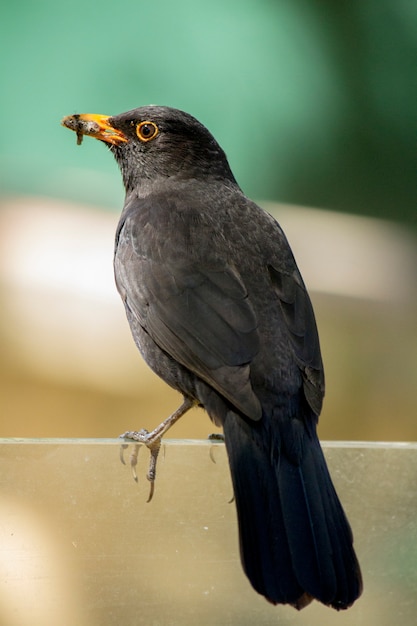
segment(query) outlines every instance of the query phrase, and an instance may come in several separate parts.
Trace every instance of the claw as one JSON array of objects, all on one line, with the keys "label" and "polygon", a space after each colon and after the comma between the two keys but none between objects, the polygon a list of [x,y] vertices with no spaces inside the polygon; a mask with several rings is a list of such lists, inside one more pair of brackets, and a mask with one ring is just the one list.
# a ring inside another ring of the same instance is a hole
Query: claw
[{"label": "claw", "polygon": [[126,450],[127,449],[129,444],[121,444],[120,447],[119,452],[119,456],[120,460],[123,465],[127,465],[126,464],[124,457],[124,450]]},{"label": "claw", "polygon": [[130,456],[130,465],[133,477],[136,483],[137,481],[138,483],[138,477],[136,471],[136,467],[138,459],[139,449],[140,447],[137,443],[134,447],[133,451]]},{"label": "claw", "polygon": [[214,456],[213,451],[216,447],[217,446],[212,445],[209,450],[209,456],[211,461],[215,464],[216,464],[216,461]]},{"label": "claw", "polygon": [[148,498],[146,502],[148,503],[152,500],[154,493],[154,489],[155,483],[153,480],[150,484],[150,489]]},{"label": "claw", "polygon": [[[224,443],[225,441],[224,435],[221,433],[213,433],[209,435],[208,436],[208,440],[218,443]],[[215,444],[210,447],[209,454],[209,456],[213,463],[217,463],[214,456],[213,451],[217,446]],[[233,503],[235,499],[234,495],[234,493],[230,499],[229,498],[228,504],[229,504]]]},{"label": "claw", "polygon": [[[133,477],[136,482],[138,482],[138,479],[135,467],[136,468],[139,450],[139,445],[136,445],[132,453],[130,454],[129,461],[132,472]],[[126,462],[124,456],[124,451],[128,448],[129,444],[125,443],[126,444],[121,444],[119,453],[119,457],[122,464],[126,466]]]}]

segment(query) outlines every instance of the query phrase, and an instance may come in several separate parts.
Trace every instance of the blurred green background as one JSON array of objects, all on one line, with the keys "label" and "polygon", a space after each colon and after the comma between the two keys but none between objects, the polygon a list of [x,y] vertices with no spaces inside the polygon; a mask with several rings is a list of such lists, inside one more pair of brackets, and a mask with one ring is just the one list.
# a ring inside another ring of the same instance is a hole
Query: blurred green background
[{"label": "blurred green background", "polygon": [[[327,395],[320,431],[324,438],[367,439],[417,439],[417,315],[415,64],[417,49],[417,5],[406,1],[370,0],[336,3],[329,0],[230,0],[159,2],[74,2],[65,5],[42,0],[4,5],[1,23],[1,205],[0,218],[1,356],[1,436],[113,436],[127,429],[155,425],[176,407],[179,398],[149,373],[135,350],[112,279],[113,235],[124,197],[117,166],[102,145],[89,139],[77,148],[74,135],[59,126],[61,117],[77,112],[118,113],[150,102],[178,107],[196,116],[210,129],[226,151],[238,181],[249,196],[267,204],[286,230],[315,304],[327,377]],[[185,417],[170,436],[204,436],[213,429],[201,412]]]}]

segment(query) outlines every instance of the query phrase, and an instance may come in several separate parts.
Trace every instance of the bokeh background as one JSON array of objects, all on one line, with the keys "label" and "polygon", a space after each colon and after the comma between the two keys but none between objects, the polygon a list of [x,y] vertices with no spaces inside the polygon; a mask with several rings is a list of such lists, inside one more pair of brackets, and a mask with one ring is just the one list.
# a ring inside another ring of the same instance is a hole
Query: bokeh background
[{"label": "bokeh background", "polygon": [[[112,437],[130,428],[153,427],[176,407],[180,398],[149,372],[135,349],[112,278],[113,237],[124,197],[117,166],[103,145],[88,139],[76,147],[75,136],[59,125],[62,116],[76,112],[119,113],[143,104],[156,103],[182,108],[200,119],[219,140],[244,191],[277,216],[290,240],[315,305],[326,371],[327,393],[319,433],[329,439],[417,440],[417,308],[415,62],[417,55],[417,5],[405,0],[354,0],[350,3],[327,0],[237,0],[133,2],[129,0],[95,3],[77,0],[65,5],[47,0],[5,4],[1,18],[0,249],[0,371],[1,399],[0,436],[33,437]],[[169,436],[201,438],[214,430],[201,410],[183,418]]]}]

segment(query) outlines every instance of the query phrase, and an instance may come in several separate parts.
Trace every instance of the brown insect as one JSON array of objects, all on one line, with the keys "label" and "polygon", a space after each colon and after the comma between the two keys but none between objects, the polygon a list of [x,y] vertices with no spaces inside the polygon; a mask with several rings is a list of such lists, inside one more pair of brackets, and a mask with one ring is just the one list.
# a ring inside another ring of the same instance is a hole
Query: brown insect
[{"label": "brown insect", "polygon": [[94,134],[98,132],[100,128],[98,124],[94,121],[82,119],[79,113],[66,117],[62,120],[62,124],[66,127],[76,132],[77,140],[77,145],[81,145],[84,135],[89,135]]}]

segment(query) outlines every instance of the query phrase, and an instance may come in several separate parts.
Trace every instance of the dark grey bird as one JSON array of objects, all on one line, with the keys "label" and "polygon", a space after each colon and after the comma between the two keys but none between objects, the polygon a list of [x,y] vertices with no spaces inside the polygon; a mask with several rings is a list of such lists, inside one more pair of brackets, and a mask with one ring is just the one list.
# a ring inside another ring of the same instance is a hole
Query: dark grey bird
[{"label": "dark grey bird", "polygon": [[223,427],[237,510],[242,565],[253,587],[272,603],[289,603],[300,610],[314,598],[336,609],[347,609],[361,594],[362,582],[350,526],[334,489],[316,432],[324,391],[324,376],[317,329],[311,302],[286,238],[277,221],[243,194],[233,175],[224,152],[208,130],[192,116],[170,107],[146,106],[113,117],[87,114],[66,117],[62,123],[76,132],[79,144],[84,135],[90,135],[108,144],[120,167],[127,196],[116,234],[114,264],[117,287],[122,298],[134,340],[148,365],[169,385],[180,392],[185,400],[177,411],[152,432],[125,433],[150,447],[152,459],[149,477],[153,482],[161,435],[194,404],[204,408],[214,423]]}]

